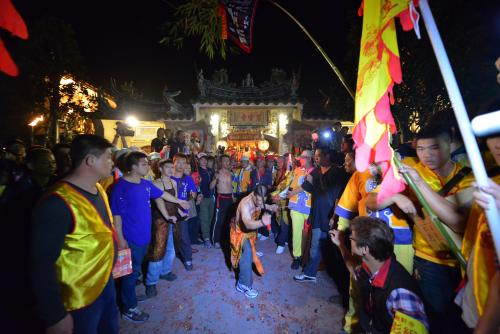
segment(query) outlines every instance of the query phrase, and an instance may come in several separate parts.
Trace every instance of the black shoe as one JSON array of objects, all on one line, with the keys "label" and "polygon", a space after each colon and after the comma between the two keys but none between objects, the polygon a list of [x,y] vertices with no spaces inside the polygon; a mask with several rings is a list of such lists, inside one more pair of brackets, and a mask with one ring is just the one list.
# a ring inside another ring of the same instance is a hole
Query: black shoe
[{"label": "black shoe", "polygon": [[145,312],[141,311],[136,307],[128,310],[122,313],[122,318],[128,321],[130,321],[136,323],[143,323],[149,319],[149,315]]},{"label": "black shoe", "polygon": [[294,259],[291,265],[291,269],[295,270],[299,269],[301,265],[302,260],[299,256],[299,258],[294,258]]},{"label": "black shoe", "polygon": [[192,271],[193,269],[193,265],[191,261],[186,261],[185,263],[184,261],[184,266],[187,271]]},{"label": "black shoe", "polygon": [[147,298],[151,298],[156,297],[158,293],[157,292],[156,285],[146,285],[145,293]]},{"label": "black shoe", "polygon": [[169,272],[169,273],[164,275],[160,275],[160,277],[158,278],[169,281],[173,281],[177,279],[177,277],[173,272]]}]

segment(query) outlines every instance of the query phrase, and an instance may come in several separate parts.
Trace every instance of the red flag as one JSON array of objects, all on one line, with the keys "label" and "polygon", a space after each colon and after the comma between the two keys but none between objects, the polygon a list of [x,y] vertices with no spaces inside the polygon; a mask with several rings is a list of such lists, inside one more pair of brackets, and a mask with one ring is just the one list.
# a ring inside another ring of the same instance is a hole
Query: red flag
[{"label": "red flag", "polygon": [[221,4],[220,3],[217,9],[217,16],[218,14],[221,18],[221,35],[222,39],[227,40],[228,36],[228,28],[226,11],[225,6]]},{"label": "red flag", "polygon": [[11,57],[8,51],[5,47],[3,42],[0,38],[0,71],[5,73],[8,75],[13,76],[17,76],[19,72],[17,67],[15,63]]},{"label": "red flag", "polygon": [[[22,18],[13,5],[10,0],[0,0],[0,27],[10,32],[15,36],[24,39],[28,39],[28,30]],[[0,38],[0,71],[12,76],[18,76],[18,69],[15,63],[12,59],[2,40]]]}]

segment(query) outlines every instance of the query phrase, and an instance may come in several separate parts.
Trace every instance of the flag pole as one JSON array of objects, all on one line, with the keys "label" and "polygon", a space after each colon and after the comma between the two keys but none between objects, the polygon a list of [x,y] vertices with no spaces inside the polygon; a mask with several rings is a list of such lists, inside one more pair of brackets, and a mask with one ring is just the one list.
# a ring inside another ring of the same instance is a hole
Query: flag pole
[{"label": "flag pole", "polygon": [[[446,86],[447,90],[467,153],[473,170],[476,181],[479,187],[488,186],[488,176],[480,153],[479,148],[473,133],[471,125],[460,91],[441,38],[427,0],[420,0],[419,5],[425,25],[428,34],[442,75]],[[485,212],[496,250],[497,258],[500,258],[500,218],[493,197],[485,193],[489,200],[489,208]]]},{"label": "flag pole", "polygon": [[295,22],[311,41],[315,46],[327,62],[331,68],[337,76],[342,84],[348,92],[352,99],[355,100],[355,95],[351,88],[349,87],[340,71],[326,53],[321,46],[308,31],[294,16],[278,3],[272,0],[266,0],[275,6],[285,13],[289,17]]},{"label": "flag pole", "polygon": [[[450,250],[459,262],[462,268],[466,269],[466,262],[460,250],[444,227],[442,222],[439,219],[428,203],[418,187],[415,183],[411,176],[406,173],[402,173],[402,176],[408,185],[414,193],[434,225],[438,230],[441,235],[445,240]],[[400,169],[402,165],[399,159],[395,156],[393,160],[397,168]]]}]

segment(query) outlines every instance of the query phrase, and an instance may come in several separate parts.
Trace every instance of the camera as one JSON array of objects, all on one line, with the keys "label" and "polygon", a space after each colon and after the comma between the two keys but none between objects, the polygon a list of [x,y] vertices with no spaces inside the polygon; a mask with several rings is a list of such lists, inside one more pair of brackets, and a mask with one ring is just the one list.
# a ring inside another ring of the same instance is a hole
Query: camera
[{"label": "camera", "polygon": [[131,137],[135,135],[135,133],[130,126],[123,122],[116,122],[116,133],[121,136],[127,136]]}]

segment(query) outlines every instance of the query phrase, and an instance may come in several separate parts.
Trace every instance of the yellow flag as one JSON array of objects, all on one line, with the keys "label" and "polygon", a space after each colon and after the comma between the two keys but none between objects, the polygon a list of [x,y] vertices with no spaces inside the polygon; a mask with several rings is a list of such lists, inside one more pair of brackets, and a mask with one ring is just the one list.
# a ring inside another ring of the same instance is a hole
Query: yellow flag
[{"label": "yellow flag", "polygon": [[396,132],[396,126],[390,110],[390,105],[393,101],[392,90],[394,83],[401,83],[402,77],[394,18],[399,17],[404,29],[407,30],[413,27],[414,13],[409,10],[410,0],[371,0],[363,2],[359,15],[363,15],[363,23],[355,103],[355,127],[352,135],[356,145],[356,166],[358,170],[363,171],[372,163],[380,163],[384,177],[379,194],[380,198],[399,192],[404,189],[404,184],[392,165],[393,152],[390,146],[390,134]]},{"label": "yellow flag", "polygon": [[390,333],[393,334],[426,334],[428,333],[427,329],[423,323],[416,319],[403,313],[396,311]]}]

